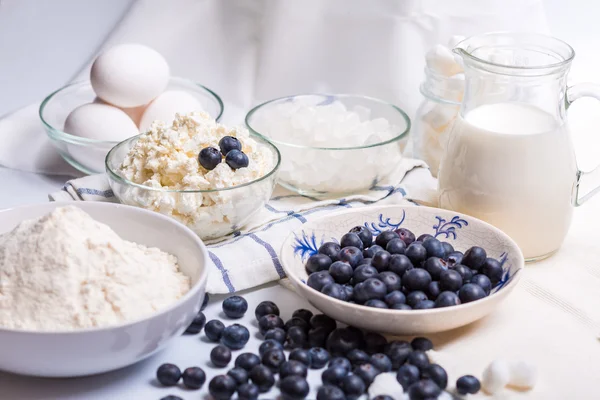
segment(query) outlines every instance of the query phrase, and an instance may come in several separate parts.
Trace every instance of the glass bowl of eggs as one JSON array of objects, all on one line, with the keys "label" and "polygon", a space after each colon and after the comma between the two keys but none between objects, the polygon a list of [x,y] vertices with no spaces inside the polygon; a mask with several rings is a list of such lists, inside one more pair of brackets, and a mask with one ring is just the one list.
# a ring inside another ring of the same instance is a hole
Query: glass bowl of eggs
[{"label": "glass bowl of eggs", "polygon": [[204,111],[218,121],[223,113],[223,102],[215,92],[199,84],[183,78],[171,77],[164,91],[146,105],[128,108],[119,108],[106,103],[97,96],[90,81],[73,83],[55,91],[45,98],[39,108],[40,119],[49,137],[61,156],[76,169],[86,174],[96,174],[105,172],[105,159],[109,150],[124,140],[147,130],[154,120],[170,121],[176,113],[185,113],[195,111]]}]

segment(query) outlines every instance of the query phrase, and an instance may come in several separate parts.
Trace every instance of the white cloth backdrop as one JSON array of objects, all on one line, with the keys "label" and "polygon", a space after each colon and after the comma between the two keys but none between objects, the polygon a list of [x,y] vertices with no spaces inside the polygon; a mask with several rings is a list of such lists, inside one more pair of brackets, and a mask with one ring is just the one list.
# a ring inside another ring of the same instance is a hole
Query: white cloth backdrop
[{"label": "white cloth backdrop", "polygon": [[[139,42],[153,47],[167,57],[174,75],[193,79],[215,90],[226,102],[225,122],[240,123],[247,109],[259,101],[284,95],[309,92],[351,92],[382,98],[405,108],[411,116],[420,102],[418,87],[422,78],[425,51],[436,43],[445,43],[450,36],[456,34],[466,35],[495,30],[519,30],[544,32],[548,30],[541,0],[308,0],[296,1],[274,0],[137,0],[101,48],[124,42]],[[48,174],[74,174],[74,170],[61,160],[45,136],[37,115],[38,104],[33,104],[0,120],[0,166]],[[82,70],[77,79],[87,79],[89,67],[88,60],[82,60]]]}]

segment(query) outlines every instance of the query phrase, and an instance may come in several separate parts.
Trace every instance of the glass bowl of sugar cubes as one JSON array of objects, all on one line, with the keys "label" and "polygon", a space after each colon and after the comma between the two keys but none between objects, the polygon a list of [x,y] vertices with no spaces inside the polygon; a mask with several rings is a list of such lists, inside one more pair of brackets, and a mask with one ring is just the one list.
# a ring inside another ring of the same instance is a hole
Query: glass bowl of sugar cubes
[{"label": "glass bowl of sugar cubes", "polygon": [[273,143],[281,152],[282,160],[278,182],[283,186],[304,195],[315,196],[325,196],[356,193],[367,190],[390,176],[397,168],[402,159],[411,125],[408,115],[399,108],[382,100],[359,95],[347,95],[306,94],[275,99],[264,103],[250,110],[246,116],[246,124],[250,132]]}]

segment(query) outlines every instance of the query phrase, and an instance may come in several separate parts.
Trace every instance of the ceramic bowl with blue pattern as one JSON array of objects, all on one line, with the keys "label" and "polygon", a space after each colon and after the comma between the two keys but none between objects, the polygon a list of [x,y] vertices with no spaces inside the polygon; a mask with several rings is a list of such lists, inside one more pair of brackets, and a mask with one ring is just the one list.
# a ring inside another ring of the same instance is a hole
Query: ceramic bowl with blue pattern
[{"label": "ceramic bowl with blue pattern", "polygon": [[[292,233],[283,244],[281,259],[286,273],[297,292],[307,299],[310,303],[322,312],[341,322],[372,331],[403,335],[425,334],[449,330],[469,324],[483,317],[494,310],[515,287],[519,279],[521,270],[524,266],[524,258],[517,244],[504,233],[491,225],[475,218],[452,211],[418,206],[370,206],[333,214],[306,224]],[[503,278],[493,289],[489,296],[477,301],[452,307],[423,310],[393,310],[373,308],[338,300],[320,293],[306,284],[308,276],[304,267],[305,262],[312,254],[316,254],[321,244],[328,241],[337,241],[352,228],[361,225],[368,226],[374,234],[403,227],[411,230],[417,235],[428,233],[441,240],[450,242],[455,249],[463,252],[475,245],[485,248],[489,256],[499,260],[503,267]]]}]

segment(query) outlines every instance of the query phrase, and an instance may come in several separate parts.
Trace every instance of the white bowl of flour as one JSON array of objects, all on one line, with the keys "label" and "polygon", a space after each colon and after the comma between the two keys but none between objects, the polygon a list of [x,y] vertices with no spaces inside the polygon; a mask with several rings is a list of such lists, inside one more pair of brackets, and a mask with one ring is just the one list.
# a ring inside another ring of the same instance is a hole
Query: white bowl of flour
[{"label": "white bowl of flour", "polygon": [[205,293],[208,253],[202,241],[189,229],[171,218],[143,209],[113,203],[72,202],[41,204],[0,211],[0,344],[0,369],[15,373],[47,377],[73,377],[105,372],[136,363],[163,348],[170,340],[183,332],[198,312]]}]

